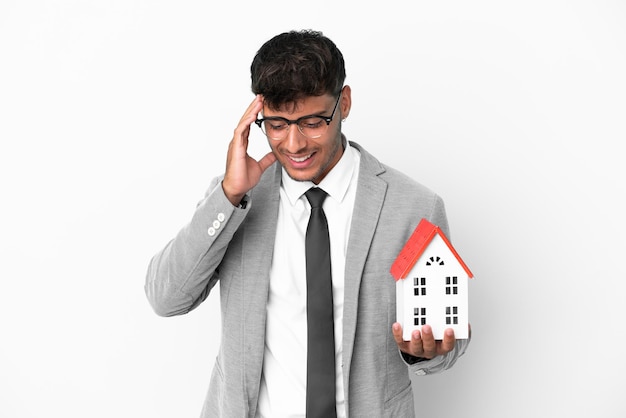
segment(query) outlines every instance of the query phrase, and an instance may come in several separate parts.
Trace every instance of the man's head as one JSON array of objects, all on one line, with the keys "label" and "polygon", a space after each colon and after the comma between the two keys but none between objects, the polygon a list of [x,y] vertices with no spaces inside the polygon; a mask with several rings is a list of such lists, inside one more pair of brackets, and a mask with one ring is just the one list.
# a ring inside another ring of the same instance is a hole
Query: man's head
[{"label": "man's head", "polygon": [[251,65],[252,92],[263,95],[265,105],[272,110],[277,110],[286,105],[293,105],[301,99],[313,96],[320,96],[326,94],[337,97],[340,92],[346,77],[343,55],[332,41],[319,32],[310,30],[285,32],[274,37],[265,43],[258,51]]},{"label": "man's head", "polygon": [[267,135],[269,144],[276,158],[292,179],[299,181],[312,181],[317,184],[328,174],[341,158],[345,144],[341,130],[341,120],[349,114],[351,103],[351,90],[349,86],[344,86],[345,72],[343,56],[332,41],[319,32],[311,31],[291,31],[276,36],[264,44],[257,53],[251,66],[252,92],[263,97],[263,119],[258,119],[257,123]]}]

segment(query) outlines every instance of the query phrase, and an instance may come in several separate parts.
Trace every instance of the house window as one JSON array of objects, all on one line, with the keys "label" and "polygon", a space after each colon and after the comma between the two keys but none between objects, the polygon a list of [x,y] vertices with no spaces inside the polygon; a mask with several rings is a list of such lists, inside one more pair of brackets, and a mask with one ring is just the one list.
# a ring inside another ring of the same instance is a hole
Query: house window
[{"label": "house window", "polygon": [[456,306],[449,306],[447,307],[446,308],[446,323],[447,325],[454,324],[454,325],[458,324],[458,307]]},{"label": "house window", "polygon": [[446,279],[446,294],[448,295],[452,294],[454,295],[458,294],[458,280],[457,276],[447,276]]},{"label": "house window", "polygon": [[414,280],[414,295],[417,296],[421,296],[419,295],[425,296],[426,294],[426,278],[424,277],[415,277]]},{"label": "house window", "polygon": [[439,256],[435,257],[433,256],[428,259],[426,263],[427,266],[434,265],[444,265],[444,261]]},{"label": "house window", "polygon": [[416,307],[414,309],[414,325],[425,325],[426,323],[426,308],[422,308]]}]

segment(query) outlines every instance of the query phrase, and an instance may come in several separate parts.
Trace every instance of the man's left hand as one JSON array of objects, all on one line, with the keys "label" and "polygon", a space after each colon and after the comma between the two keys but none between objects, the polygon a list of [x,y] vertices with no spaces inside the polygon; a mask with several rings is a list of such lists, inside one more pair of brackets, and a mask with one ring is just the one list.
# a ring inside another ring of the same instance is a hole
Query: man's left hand
[{"label": "man's left hand", "polygon": [[454,332],[451,328],[445,329],[443,340],[435,340],[432,332],[432,328],[428,325],[421,326],[421,330],[413,331],[410,341],[404,341],[403,338],[402,326],[398,323],[394,323],[392,327],[392,332],[395,340],[398,346],[401,351],[415,357],[430,359],[440,355],[444,355],[454,349],[456,341]]}]

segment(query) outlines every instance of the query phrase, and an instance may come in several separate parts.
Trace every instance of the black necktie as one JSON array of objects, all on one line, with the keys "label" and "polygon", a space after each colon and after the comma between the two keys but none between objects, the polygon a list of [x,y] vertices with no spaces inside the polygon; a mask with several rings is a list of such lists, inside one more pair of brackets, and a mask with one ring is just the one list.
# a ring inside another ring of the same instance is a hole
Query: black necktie
[{"label": "black necktie", "polygon": [[323,202],[327,195],[321,188],[311,188],[305,194],[311,205],[311,213],[306,234],[307,310],[308,338],[307,379],[306,418],[323,418],[336,417],[335,378],[335,356],[333,306],[331,272],[330,247],[327,221],[322,206]]}]

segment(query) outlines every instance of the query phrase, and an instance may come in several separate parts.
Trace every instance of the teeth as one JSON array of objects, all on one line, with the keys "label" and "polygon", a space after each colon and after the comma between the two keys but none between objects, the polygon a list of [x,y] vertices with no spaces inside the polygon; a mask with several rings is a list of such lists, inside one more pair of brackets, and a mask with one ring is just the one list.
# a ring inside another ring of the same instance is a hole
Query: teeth
[{"label": "teeth", "polygon": [[312,154],[309,154],[309,155],[302,157],[298,158],[294,157],[291,157],[289,158],[296,162],[302,162],[306,160],[311,157]]}]

